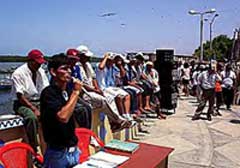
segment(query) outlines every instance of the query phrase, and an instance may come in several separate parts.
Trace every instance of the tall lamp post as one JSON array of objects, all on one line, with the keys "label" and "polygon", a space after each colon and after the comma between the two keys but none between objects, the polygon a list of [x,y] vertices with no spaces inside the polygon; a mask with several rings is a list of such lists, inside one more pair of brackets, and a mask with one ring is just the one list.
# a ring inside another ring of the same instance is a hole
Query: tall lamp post
[{"label": "tall lamp post", "polygon": [[214,8],[207,11],[201,12],[199,12],[194,10],[190,10],[188,13],[191,15],[200,15],[200,62],[204,61],[203,60],[203,18],[205,14],[211,14],[216,12],[216,11]]},{"label": "tall lamp post", "polygon": [[[219,14],[215,14],[213,18],[212,19],[209,24],[210,24],[210,51],[212,51],[213,50],[212,45],[212,26],[214,22],[215,18],[219,16]],[[216,56],[214,53],[214,58],[216,61]]]}]

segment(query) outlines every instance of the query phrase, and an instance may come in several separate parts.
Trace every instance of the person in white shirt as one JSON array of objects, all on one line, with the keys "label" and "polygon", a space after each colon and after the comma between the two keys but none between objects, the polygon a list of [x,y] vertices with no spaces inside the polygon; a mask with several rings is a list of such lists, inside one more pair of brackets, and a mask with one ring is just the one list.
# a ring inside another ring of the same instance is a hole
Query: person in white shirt
[{"label": "person in white shirt", "polygon": [[38,122],[37,118],[40,114],[38,106],[40,95],[43,89],[49,85],[49,82],[47,76],[44,71],[41,67],[41,64],[46,63],[43,57],[43,53],[39,50],[35,49],[28,53],[28,61],[24,64],[16,69],[12,75],[13,85],[13,89],[16,95],[16,98],[14,102],[14,111],[23,117],[27,135],[29,140],[30,144],[35,151],[37,151],[38,142],[37,139],[37,134]]},{"label": "person in white shirt", "polygon": [[156,69],[153,68],[153,62],[149,61],[147,61],[145,65],[146,65],[144,72],[144,73],[146,76],[148,80],[149,81],[150,81],[152,85],[154,90],[153,91],[154,94],[151,97],[155,100],[157,100],[153,102],[157,104],[156,105],[155,111],[157,114],[157,118],[160,119],[166,119],[166,116],[161,113],[160,108],[161,95],[160,90],[159,79],[159,75]]},{"label": "person in white shirt", "polygon": [[207,118],[210,122],[211,120],[211,115],[212,115],[214,110],[215,92],[215,85],[216,81],[221,81],[221,77],[217,74],[214,68],[215,67],[210,67],[209,70],[205,71],[200,74],[198,78],[199,84],[202,89],[203,93],[202,92],[202,97],[197,109],[196,110],[194,115],[192,118],[192,120],[196,120],[200,119],[200,116],[205,106],[207,101],[209,102],[209,106],[207,114]]},{"label": "person in white shirt", "polygon": [[119,76],[119,73],[114,65],[114,61],[115,55],[109,53],[105,53],[104,57],[100,63],[98,64],[97,65],[97,80],[100,87],[106,97],[112,101],[116,102],[119,112],[123,115],[130,120],[132,119],[129,114],[130,112],[130,105],[131,98],[129,94],[126,91],[119,87],[117,87],[117,81],[119,82],[121,81],[117,79],[117,76]]},{"label": "person in white shirt", "polygon": [[83,83],[83,92],[84,90],[83,98],[85,101],[92,105],[93,109],[99,108],[98,109],[106,114],[110,122],[112,130],[114,132],[122,129],[131,126],[131,123],[126,120],[119,115],[118,111],[113,109],[109,104],[109,103],[104,95],[102,90],[100,88],[96,79],[96,74],[92,66],[89,62],[90,57],[94,54],[89,50],[87,46],[81,45],[76,49],[79,51],[79,55],[80,59],[76,66],[79,66],[80,76],[81,74],[81,79],[80,79]]},{"label": "person in white shirt", "polygon": [[224,101],[228,110],[231,110],[231,105],[233,101],[234,95],[234,85],[236,81],[236,74],[233,72],[230,64],[227,64],[225,70],[221,72],[222,82],[223,95]]},{"label": "person in white shirt", "polygon": [[184,94],[185,92],[185,96],[189,96],[189,87],[188,89],[190,78],[190,71],[191,71],[188,63],[184,63],[184,68],[182,70],[182,83],[184,88],[183,89]]},{"label": "person in white shirt", "polygon": [[199,65],[195,71],[193,72],[192,79],[193,88],[192,89],[194,90],[195,94],[196,98],[197,96],[197,101],[200,102],[201,98],[201,87],[199,85],[198,78],[200,74],[204,71],[205,67],[204,65]]}]

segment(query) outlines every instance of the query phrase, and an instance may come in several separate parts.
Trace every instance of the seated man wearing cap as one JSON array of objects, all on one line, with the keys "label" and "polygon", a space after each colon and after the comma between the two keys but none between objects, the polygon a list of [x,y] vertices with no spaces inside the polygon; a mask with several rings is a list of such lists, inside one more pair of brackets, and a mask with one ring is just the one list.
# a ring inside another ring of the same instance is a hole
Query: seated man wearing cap
[{"label": "seated man wearing cap", "polygon": [[143,72],[144,72],[144,58],[142,53],[137,53],[136,57],[135,55],[136,61],[135,65],[133,69],[136,75],[136,81],[139,86],[144,89],[143,96],[145,104],[144,106],[144,110],[151,111],[153,111],[150,105],[150,98],[152,94],[153,96],[153,89],[152,85],[148,80],[146,76]]},{"label": "seated man wearing cap", "polygon": [[[74,113],[75,118],[79,126],[78,127],[91,129],[92,123],[92,109],[91,105],[86,102],[82,97],[79,97],[78,101],[75,108]],[[76,64],[79,60],[79,54],[78,50],[74,49],[68,49],[66,53],[66,54],[69,59],[69,64],[72,71],[71,77],[72,76],[73,76],[78,79],[81,78],[79,71],[79,66],[75,66]],[[72,88],[73,86],[73,78],[72,81],[68,83],[68,87]]]},{"label": "seated man wearing cap", "polygon": [[80,81],[76,79],[73,82],[73,87],[68,89],[67,84],[72,80],[68,57],[63,54],[57,54],[59,55],[54,55],[48,65],[48,68],[52,77],[52,80],[49,86],[44,89],[41,94],[40,100],[41,120],[43,131],[44,139],[47,144],[47,148],[44,157],[44,168],[69,168],[75,166],[79,161],[79,156],[80,152],[77,146],[78,140],[75,134],[75,124],[73,116],[73,113],[82,88],[82,85]]},{"label": "seated man wearing cap", "polygon": [[13,84],[13,88],[16,94],[16,99],[14,102],[14,108],[15,112],[23,117],[26,130],[30,144],[35,151],[37,151],[38,142],[37,139],[37,118],[40,114],[38,107],[35,103],[39,98],[42,91],[45,87],[49,85],[48,79],[44,71],[41,66],[45,61],[42,52],[38,50],[33,50],[28,53],[28,61],[24,64],[16,69],[12,75]]},{"label": "seated man wearing cap", "polygon": [[97,80],[101,89],[102,90],[104,94],[110,102],[116,102],[119,111],[127,120],[131,121],[131,125],[132,125],[136,124],[130,116],[131,97],[129,93],[123,89],[117,86],[121,81],[120,72],[118,72],[116,67],[114,66],[114,62],[115,54],[111,53],[105,53],[104,57],[101,62],[97,65]]},{"label": "seated man wearing cap", "polygon": [[133,86],[128,83],[127,69],[125,65],[126,63],[130,63],[129,62],[124,56],[120,54],[116,54],[114,60],[115,63],[113,67],[115,72],[114,75],[116,85],[125,91],[130,94],[131,102],[129,103],[130,105],[131,116],[128,114],[130,114],[128,108],[125,112],[127,113],[122,115],[124,116],[124,117],[131,120],[135,119],[134,120],[140,121],[137,116],[140,112],[138,108],[138,104],[136,104],[140,101],[138,100],[140,92],[141,92],[140,89],[137,88]]},{"label": "seated man wearing cap", "polygon": [[[107,114],[109,120],[111,125],[116,125],[117,127],[116,129],[112,127],[112,130],[115,131],[119,129],[122,129],[131,125],[131,123],[122,118],[117,111],[113,110],[111,106],[110,107],[106,99],[103,94],[102,90],[99,88],[98,83],[96,79],[96,74],[92,67],[92,66],[89,62],[90,57],[93,56],[93,53],[89,51],[89,49],[85,46],[81,45],[77,49],[79,52],[80,61],[75,65],[79,67],[75,69],[77,70],[78,68],[78,72],[73,73],[75,78],[76,77],[83,82],[83,91],[84,89],[83,99],[87,102],[92,105],[93,109],[97,109]],[[77,73],[79,75],[75,76]]]},{"label": "seated man wearing cap", "polygon": [[155,112],[157,113],[157,118],[160,119],[166,119],[166,116],[161,113],[160,108],[160,102],[161,98],[160,93],[159,76],[159,75],[156,69],[153,68],[153,62],[149,61],[147,61],[145,65],[146,65],[144,72],[144,73],[146,76],[148,80],[152,85],[154,90],[153,89],[154,95],[153,93],[152,97],[154,101],[155,99],[154,104],[156,104]]}]

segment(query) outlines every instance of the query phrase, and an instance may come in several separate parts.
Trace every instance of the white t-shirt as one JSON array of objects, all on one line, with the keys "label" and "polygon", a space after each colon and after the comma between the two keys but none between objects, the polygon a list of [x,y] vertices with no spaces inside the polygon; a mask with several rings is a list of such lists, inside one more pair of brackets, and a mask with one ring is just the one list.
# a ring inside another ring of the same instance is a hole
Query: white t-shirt
[{"label": "white t-shirt", "polygon": [[158,92],[159,90],[160,92],[159,80],[159,76],[157,71],[153,68],[151,70],[152,75],[151,76],[150,72],[144,71],[144,73],[147,77],[149,81],[153,84],[154,84],[154,93]]},{"label": "white t-shirt", "polygon": [[86,62],[84,66],[79,62],[75,65],[78,66],[79,66],[80,70],[80,74],[82,78],[82,81],[83,83],[93,87],[93,82],[92,84],[93,79],[96,79],[96,74],[94,70],[93,69],[92,65],[88,62]]},{"label": "white t-shirt", "polygon": [[40,67],[36,73],[36,87],[32,79],[32,73],[27,64],[26,62],[25,64],[24,64],[16,69],[12,75],[13,85],[13,89],[15,93],[19,93],[23,94],[26,98],[30,99],[34,97],[40,97],[40,95],[43,89],[49,85],[49,82],[46,74],[42,68]]},{"label": "white t-shirt", "polygon": [[186,80],[190,80],[190,68],[184,68],[183,67],[182,72],[183,70],[182,79]]},{"label": "white t-shirt", "polygon": [[220,81],[222,80],[220,76],[216,73],[211,74],[210,75],[208,71],[204,71],[198,75],[198,79],[199,85],[203,87],[205,89],[214,89],[215,87],[216,81]]},{"label": "white t-shirt", "polygon": [[200,73],[200,71],[194,71],[193,74],[192,79],[193,77],[193,84],[194,86],[198,85],[198,77]]},{"label": "white t-shirt", "polygon": [[236,75],[233,71],[225,72],[227,71],[222,71],[221,73],[222,79],[223,77],[222,83],[222,87],[225,88],[229,88],[233,87],[234,80],[236,79]]},{"label": "white t-shirt", "polygon": [[107,86],[106,82],[105,77],[107,74],[107,67],[106,67],[102,70],[101,70],[98,68],[99,64],[98,62],[96,65],[97,69],[96,70],[96,78],[99,86],[101,90],[105,89]]}]

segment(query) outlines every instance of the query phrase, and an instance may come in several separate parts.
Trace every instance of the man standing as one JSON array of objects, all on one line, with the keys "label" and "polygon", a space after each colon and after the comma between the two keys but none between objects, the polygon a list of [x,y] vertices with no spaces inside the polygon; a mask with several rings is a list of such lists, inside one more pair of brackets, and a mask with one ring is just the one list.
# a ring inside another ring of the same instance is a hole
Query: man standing
[{"label": "man standing", "polygon": [[27,63],[23,64],[23,65],[16,69],[12,75],[13,84],[13,88],[16,94],[16,99],[14,102],[14,111],[18,114],[23,117],[26,130],[27,134],[30,144],[35,151],[37,151],[38,142],[37,139],[37,131],[38,125],[37,118],[40,114],[38,106],[36,103],[39,99],[41,93],[44,88],[49,85],[48,79],[44,71],[41,66],[45,61],[43,57],[43,53],[39,50],[35,49],[28,53],[28,59]]},{"label": "man standing", "polygon": [[202,97],[193,117],[192,116],[192,120],[196,120],[200,119],[200,116],[205,106],[207,101],[209,102],[209,106],[207,114],[207,118],[210,122],[211,120],[211,116],[213,113],[214,108],[215,92],[215,85],[216,81],[221,81],[221,77],[216,73],[214,67],[209,66],[211,67],[208,70],[201,73],[198,78],[200,87],[203,89]]},{"label": "man standing", "polygon": [[75,129],[75,125],[73,115],[74,110],[82,88],[81,82],[77,79],[73,81],[73,88],[71,89],[67,87],[68,82],[72,80],[70,67],[68,58],[62,54],[52,56],[52,60],[48,63],[48,68],[52,77],[52,81],[50,85],[46,88],[42,92],[40,100],[41,110],[41,120],[45,142],[47,143],[47,148],[44,157],[44,166],[47,168],[68,168],[72,167],[78,163],[79,157],[80,152],[77,146],[77,138],[74,133]]},{"label": "man standing", "polygon": [[223,79],[222,83],[223,95],[224,101],[228,110],[231,110],[231,105],[233,101],[234,95],[234,86],[236,78],[236,74],[233,72],[230,64],[227,64],[225,70],[221,72],[222,79]]}]

